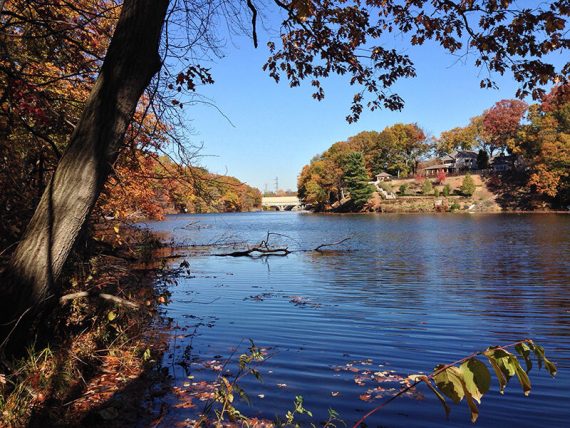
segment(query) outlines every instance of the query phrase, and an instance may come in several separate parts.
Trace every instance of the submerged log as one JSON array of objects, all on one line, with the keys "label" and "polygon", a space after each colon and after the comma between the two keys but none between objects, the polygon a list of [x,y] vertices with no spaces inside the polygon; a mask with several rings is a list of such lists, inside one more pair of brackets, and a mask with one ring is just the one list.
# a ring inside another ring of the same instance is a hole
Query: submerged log
[{"label": "submerged log", "polygon": [[331,243],[323,243],[313,249],[288,250],[288,247],[271,247],[268,243],[270,235],[275,235],[286,236],[273,233],[268,233],[267,238],[258,245],[247,249],[248,250],[242,250],[225,253],[215,254],[215,256],[226,257],[255,257],[278,256],[286,256],[292,253],[299,252],[322,252],[324,248],[339,245],[351,239],[350,236],[339,241]]},{"label": "submerged log", "polygon": [[228,253],[216,254],[216,256],[233,257],[250,257],[273,256],[286,256],[294,251],[289,250],[286,248],[280,248],[258,247],[254,247],[247,250],[237,251],[232,252]]}]

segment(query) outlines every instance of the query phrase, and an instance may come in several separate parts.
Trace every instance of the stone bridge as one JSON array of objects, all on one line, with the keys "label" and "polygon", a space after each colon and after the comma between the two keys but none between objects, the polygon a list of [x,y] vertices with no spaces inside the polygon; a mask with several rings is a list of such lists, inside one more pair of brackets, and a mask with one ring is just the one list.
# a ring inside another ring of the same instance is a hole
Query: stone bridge
[{"label": "stone bridge", "polygon": [[299,199],[295,196],[285,196],[281,197],[262,197],[262,206],[270,208],[274,210],[280,211],[284,211],[299,210],[303,209],[303,205]]}]

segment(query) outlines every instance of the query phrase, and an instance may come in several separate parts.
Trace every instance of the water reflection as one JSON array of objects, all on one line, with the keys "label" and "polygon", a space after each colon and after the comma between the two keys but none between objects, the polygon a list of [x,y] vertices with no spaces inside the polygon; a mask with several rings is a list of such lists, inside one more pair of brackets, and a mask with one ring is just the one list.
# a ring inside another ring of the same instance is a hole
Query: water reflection
[{"label": "water reflection", "polygon": [[[570,415],[565,404],[570,381],[570,315],[570,217],[551,215],[443,215],[335,216],[286,213],[259,213],[223,215],[171,216],[164,222],[150,224],[153,229],[171,234],[173,241],[186,245],[197,245],[228,240],[257,243],[270,231],[289,237],[275,237],[290,248],[305,249],[351,237],[344,247],[351,251],[301,252],[282,258],[258,259],[233,259],[205,256],[189,257],[192,278],[180,278],[167,311],[183,330],[166,359],[185,362],[185,352],[198,360],[231,355],[231,349],[248,337],[277,352],[264,368],[265,384],[247,380],[245,385],[251,396],[263,395],[265,399],[255,399],[246,413],[271,418],[289,408],[294,396],[301,394],[317,418],[323,419],[331,406],[340,411],[347,421],[354,421],[375,403],[361,401],[362,389],[351,376],[336,375],[331,369],[357,359],[371,359],[378,370],[385,366],[400,374],[428,371],[437,363],[450,361],[491,344],[507,343],[523,337],[533,337],[547,348],[561,370],[554,383],[543,373],[534,373],[532,399],[526,398],[512,385],[504,398],[493,392],[484,400],[479,426],[502,426],[524,411],[524,419],[517,419],[519,426],[562,425]],[[443,420],[437,401],[428,396],[422,403],[404,398],[371,421],[371,426],[440,426]],[[451,422],[452,426],[469,426],[466,409],[454,407]],[[174,419],[188,417],[197,409],[178,409],[171,414]],[[184,384],[189,372],[171,369],[179,384]],[[200,371],[195,375],[207,378],[213,375]],[[196,328],[197,334],[186,336]]]}]

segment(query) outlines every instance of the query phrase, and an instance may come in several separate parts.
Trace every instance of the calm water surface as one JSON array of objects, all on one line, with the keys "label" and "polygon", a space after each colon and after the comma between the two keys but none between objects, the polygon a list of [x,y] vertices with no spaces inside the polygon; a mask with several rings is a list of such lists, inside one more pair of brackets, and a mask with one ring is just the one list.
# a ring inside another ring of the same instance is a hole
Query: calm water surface
[{"label": "calm water surface", "polygon": [[[239,407],[245,414],[273,419],[291,409],[295,395],[301,395],[317,421],[326,419],[328,407],[335,408],[349,425],[383,400],[375,396],[391,396],[390,388],[400,389],[398,382],[379,383],[370,378],[374,372],[391,373],[395,377],[430,371],[436,364],[450,362],[491,345],[506,344],[528,336],[543,345],[560,370],[553,381],[545,371],[531,370],[533,390],[526,398],[514,378],[501,398],[495,378],[489,394],[484,397],[477,427],[567,426],[570,412],[570,215],[360,215],[330,216],[299,213],[246,213],[214,215],[178,215],[148,225],[181,245],[211,244],[225,242],[260,242],[268,231],[288,236],[271,236],[272,242],[287,244],[290,249],[305,249],[351,237],[339,250],[325,253],[303,252],[263,259],[215,257],[210,249],[187,256],[191,275],[181,275],[165,310],[174,323],[173,340],[163,363],[175,378],[174,383],[184,390],[191,383],[214,379],[217,373],[203,366],[214,366],[228,359],[237,346],[237,355],[246,349],[249,337],[273,356],[260,368],[264,383],[245,377],[241,383],[252,401]],[[400,398],[367,420],[369,426],[393,427],[471,426],[466,403],[454,406],[448,422],[438,401],[423,386],[415,396]],[[175,407],[175,396],[163,426],[194,417],[204,404],[194,399],[194,408]]]}]

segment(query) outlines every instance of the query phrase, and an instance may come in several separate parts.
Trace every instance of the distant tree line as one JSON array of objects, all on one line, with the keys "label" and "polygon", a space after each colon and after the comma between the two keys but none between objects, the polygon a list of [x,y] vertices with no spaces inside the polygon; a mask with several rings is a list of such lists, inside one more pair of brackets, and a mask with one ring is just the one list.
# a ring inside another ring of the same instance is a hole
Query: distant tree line
[{"label": "distant tree line", "polygon": [[116,168],[116,174],[108,181],[96,210],[102,214],[124,219],[140,217],[152,219],[162,219],[165,214],[179,212],[197,213],[250,211],[261,207],[261,192],[231,176],[213,174],[204,168],[192,166],[182,166],[166,156],[142,152],[138,154],[136,164],[121,165]]}]

